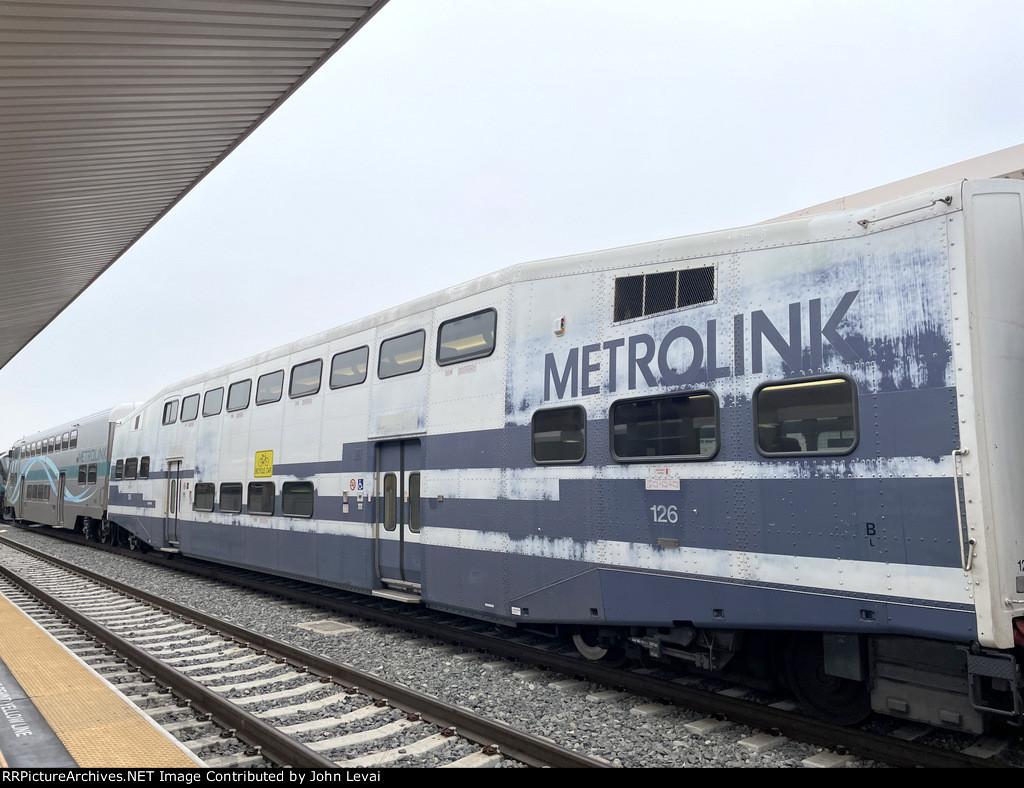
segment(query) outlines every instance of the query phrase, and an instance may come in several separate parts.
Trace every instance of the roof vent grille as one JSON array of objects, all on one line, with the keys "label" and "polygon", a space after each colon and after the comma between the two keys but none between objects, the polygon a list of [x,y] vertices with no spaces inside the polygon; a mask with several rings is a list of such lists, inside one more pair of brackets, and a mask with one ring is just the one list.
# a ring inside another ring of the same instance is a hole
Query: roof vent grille
[{"label": "roof vent grille", "polygon": [[621,277],[615,279],[614,323],[622,321],[672,310],[713,302],[715,298],[715,270],[713,266],[691,269]]}]

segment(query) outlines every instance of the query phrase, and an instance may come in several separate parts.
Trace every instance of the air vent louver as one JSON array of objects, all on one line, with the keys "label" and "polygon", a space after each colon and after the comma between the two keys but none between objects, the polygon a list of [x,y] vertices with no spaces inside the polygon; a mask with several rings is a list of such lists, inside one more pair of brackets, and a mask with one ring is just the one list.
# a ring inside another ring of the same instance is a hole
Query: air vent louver
[{"label": "air vent louver", "polygon": [[622,321],[672,310],[711,302],[715,300],[715,270],[713,266],[700,268],[621,277],[615,280],[614,322]]}]

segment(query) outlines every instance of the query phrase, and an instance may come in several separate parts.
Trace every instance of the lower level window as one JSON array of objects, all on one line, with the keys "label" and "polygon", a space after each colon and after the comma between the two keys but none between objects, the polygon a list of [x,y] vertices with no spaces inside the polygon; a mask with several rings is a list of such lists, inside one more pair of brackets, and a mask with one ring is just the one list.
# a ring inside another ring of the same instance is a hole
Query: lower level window
[{"label": "lower level window", "polygon": [[764,385],[755,392],[754,402],[758,450],[764,455],[794,455],[799,454],[842,455],[853,451],[858,441],[856,386],[852,380],[842,377],[828,377],[784,382]]},{"label": "lower level window", "polygon": [[586,454],[586,414],[584,408],[580,406],[567,407],[538,411],[534,414],[532,422],[532,453],[534,461],[539,464],[576,463],[583,461]]},{"label": "lower level window", "polygon": [[712,457],[718,451],[718,407],[716,397],[710,392],[687,393],[618,401],[610,409],[610,425],[613,457],[620,461],[640,461],[706,459]]},{"label": "lower level window", "polygon": [[314,492],[313,484],[309,482],[285,482],[282,486],[282,513],[289,516],[300,517],[312,517],[313,512]]},{"label": "lower level window", "polygon": [[249,513],[254,514],[274,514],[274,508],[275,491],[273,482],[251,482],[248,486],[248,505]]},{"label": "lower level window", "polygon": [[220,486],[220,511],[225,512],[236,513],[241,512],[242,506],[242,487],[241,483],[222,483]]},{"label": "lower level window", "polygon": [[215,485],[212,483],[196,483],[194,493],[194,502],[193,506],[194,510],[199,511],[211,512],[214,510],[215,496]]}]

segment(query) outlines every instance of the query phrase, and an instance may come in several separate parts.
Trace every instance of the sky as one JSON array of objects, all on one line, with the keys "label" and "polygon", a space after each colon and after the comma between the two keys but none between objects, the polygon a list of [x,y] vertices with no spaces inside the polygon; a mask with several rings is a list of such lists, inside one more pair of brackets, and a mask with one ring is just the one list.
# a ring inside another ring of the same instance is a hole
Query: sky
[{"label": "sky", "polygon": [[0,445],[124,402],[147,400],[167,384],[521,262],[747,225],[1024,142],[1024,4],[1017,0],[701,0],[393,0],[252,135],[0,372]]}]

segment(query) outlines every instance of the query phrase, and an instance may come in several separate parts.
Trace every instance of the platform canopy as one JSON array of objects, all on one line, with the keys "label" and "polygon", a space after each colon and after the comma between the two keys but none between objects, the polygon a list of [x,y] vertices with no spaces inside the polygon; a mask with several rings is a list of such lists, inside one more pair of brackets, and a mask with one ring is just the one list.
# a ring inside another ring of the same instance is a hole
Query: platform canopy
[{"label": "platform canopy", "polygon": [[242,141],[388,1],[379,0],[0,0],[0,368],[4,365]]}]

